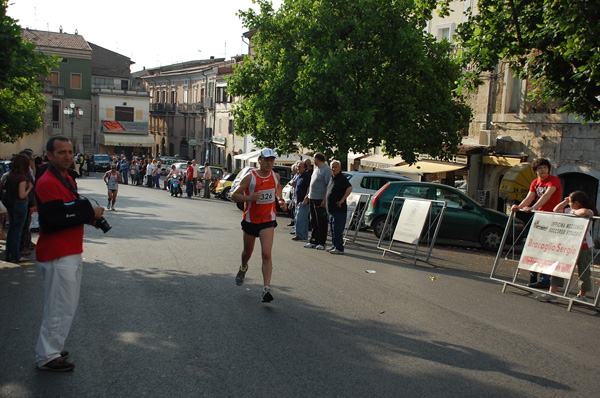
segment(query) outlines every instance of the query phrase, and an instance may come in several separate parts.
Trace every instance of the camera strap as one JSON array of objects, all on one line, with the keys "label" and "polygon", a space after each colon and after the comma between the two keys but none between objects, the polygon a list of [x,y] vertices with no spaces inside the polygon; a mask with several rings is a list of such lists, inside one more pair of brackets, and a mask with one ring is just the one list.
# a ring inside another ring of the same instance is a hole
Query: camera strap
[{"label": "camera strap", "polygon": [[75,196],[76,196],[79,200],[80,196],[77,191],[70,182],[66,179],[50,164],[48,164],[48,170],[54,174],[65,187],[73,192]]}]

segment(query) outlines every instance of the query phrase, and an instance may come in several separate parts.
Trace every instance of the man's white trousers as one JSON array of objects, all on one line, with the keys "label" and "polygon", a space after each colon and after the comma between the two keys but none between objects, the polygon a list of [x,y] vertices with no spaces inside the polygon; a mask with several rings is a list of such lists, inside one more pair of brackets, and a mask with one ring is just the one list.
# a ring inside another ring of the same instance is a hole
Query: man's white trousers
[{"label": "man's white trousers", "polygon": [[38,365],[43,365],[60,356],[60,352],[63,350],[65,341],[68,336],[78,303],[80,292],[82,268],[82,253],[63,257],[47,262],[37,262],[45,282],[45,303],[42,323],[36,349],[36,361]]}]

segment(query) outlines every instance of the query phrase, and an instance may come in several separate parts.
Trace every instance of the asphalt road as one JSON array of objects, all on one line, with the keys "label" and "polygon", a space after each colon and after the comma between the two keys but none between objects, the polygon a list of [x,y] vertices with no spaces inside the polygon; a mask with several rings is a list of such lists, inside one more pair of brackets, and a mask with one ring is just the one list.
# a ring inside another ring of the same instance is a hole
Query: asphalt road
[{"label": "asphalt road", "polygon": [[[141,187],[121,186],[116,211],[107,211],[106,218],[114,228],[107,234],[86,226],[82,295],[67,345],[77,369],[66,373],[40,372],[34,366],[34,352],[43,306],[43,283],[36,266],[0,263],[0,397],[424,397],[549,397],[598,396],[600,318],[596,310],[579,306],[567,313],[565,304],[539,303],[532,294],[513,288],[502,294],[502,285],[488,279],[495,255],[465,248],[441,247],[434,249],[433,266],[409,261],[394,255],[382,257],[370,232],[360,232],[357,244],[348,244],[346,256],[335,256],[291,242],[287,218],[280,218],[274,246],[273,303],[263,304],[260,299],[262,283],[258,242],[244,286],[237,287],[234,280],[241,252],[241,213],[233,204],[216,199],[172,198],[165,192]],[[105,204],[105,187],[99,176],[80,180],[80,192]]]}]

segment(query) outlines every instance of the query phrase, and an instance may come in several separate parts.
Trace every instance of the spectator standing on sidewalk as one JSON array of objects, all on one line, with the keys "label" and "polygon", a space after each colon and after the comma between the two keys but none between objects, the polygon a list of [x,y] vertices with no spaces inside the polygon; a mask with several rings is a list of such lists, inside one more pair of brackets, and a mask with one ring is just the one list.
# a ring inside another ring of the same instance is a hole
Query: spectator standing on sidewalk
[{"label": "spectator standing on sidewalk", "polygon": [[332,238],[332,247],[328,250],[331,254],[344,255],[344,246],[343,235],[347,217],[347,205],[346,200],[352,191],[352,186],[346,177],[341,171],[341,163],[336,160],[332,160],[331,167],[332,177],[327,189],[326,200],[327,210],[329,214],[329,221],[331,226]]},{"label": "spectator standing on sidewalk", "polygon": [[209,199],[210,197],[210,187],[212,175],[212,172],[208,162],[206,162],[205,165],[203,177],[204,181],[203,183],[204,185],[204,196],[202,197]]},{"label": "spectator standing on sidewalk", "polygon": [[[30,255],[35,247],[35,243],[33,243],[30,229],[33,215],[37,210],[36,207],[34,189],[32,189],[28,195],[28,210],[21,236],[19,254],[25,256]],[[26,175],[29,182],[35,187],[35,166],[33,152],[31,149],[26,149],[18,153],[28,157],[29,161],[29,171]]]},{"label": "spectator standing on sidewalk", "polygon": [[236,283],[239,287],[243,284],[248,268],[248,264],[254,249],[256,238],[260,238],[261,246],[263,283],[262,302],[269,302],[274,300],[270,289],[273,266],[271,253],[274,239],[274,230],[277,225],[276,218],[276,202],[285,212],[286,204],[282,197],[282,191],[279,174],[274,172],[273,168],[276,155],[272,149],[264,148],[258,158],[259,167],[250,171],[242,180],[231,196],[233,201],[245,203],[242,225],[243,235],[243,249],[241,259],[242,263],[236,276]]},{"label": "spectator standing on sidewalk", "polygon": [[192,161],[188,161],[187,163],[188,167],[187,168],[185,177],[186,183],[186,188],[187,198],[191,198],[193,194],[193,176],[194,170],[192,165]]},{"label": "spectator standing on sidewalk", "polygon": [[289,207],[291,218],[290,223],[287,224],[287,226],[295,226],[295,221],[296,205],[294,196],[295,192],[296,182],[299,176],[298,167],[298,161],[292,165],[291,170],[292,178],[289,182],[289,185],[295,189],[291,190],[290,206]]},{"label": "spectator standing on sidewalk", "polygon": [[197,185],[199,178],[199,167],[200,167],[197,163],[195,159],[193,159],[192,162],[192,166],[194,170],[193,175],[193,192],[194,196],[199,196],[198,186]]},{"label": "spectator standing on sidewalk", "polygon": [[[562,189],[560,181],[558,177],[550,175],[551,165],[547,159],[543,158],[538,158],[532,164],[532,168],[537,177],[531,184],[529,192],[525,199],[518,205],[512,205],[511,212],[520,209],[528,213],[532,210],[552,212],[557,205],[561,202]],[[533,288],[546,289],[550,287],[550,276],[542,273],[538,282],[538,273],[530,271],[530,282],[528,286]]]},{"label": "spectator standing on sidewalk", "polygon": [[19,154],[13,160],[11,164],[11,169],[6,178],[5,184],[10,201],[3,203],[8,210],[10,225],[6,240],[6,246],[5,261],[10,262],[23,262],[28,260],[20,255],[20,251],[21,237],[23,229],[29,210],[29,203],[28,196],[33,188],[33,184],[28,178],[30,171],[30,161],[27,155]]},{"label": "spectator standing on sidewalk", "polygon": [[308,248],[315,248],[318,250],[325,250],[325,246],[327,238],[328,225],[328,221],[325,197],[328,185],[331,179],[331,170],[326,161],[324,154],[317,152],[314,156],[314,162],[316,167],[312,173],[308,194],[310,206],[310,224],[312,228],[310,241],[303,247]]},{"label": "spectator standing on sidewalk", "polygon": [[310,206],[307,194],[309,188],[312,172],[308,170],[305,162],[300,162],[297,167],[299,176],[296,180],[294,196],[296,203],[295,230],[295,235],[291,240],[298,241],[306,241],[308,238],[308,227],[310,219]]},{"label": "spectator standing on sidewalk", "polygon": [[154,180],[154,175],[156,168],[156,160],[152,160],[152,162],[148,162],[146,170],[147,186],[147,187],[152,188],[153,188]]},{"label": "spectator standing on sidewalk", "polygon": [[124,185],[128,185],[128,180],[129,172],[131,165],[125,155],[122,155],[122,157],[118,171],[119,171],[122,177],[123,183]]},{"label": "spectator standing on sidewalk", "polygon": [[156,167],[154,173],[154,185],[156,189],[161,189],[160,184],[160,179],[162,172],[162,164],[160,160],[158,162],[157,160]]},{"label": "spectator standing on sidewalk", "polygon": [[[51,213],[63,212],[75,216],[68,219],[82,223],[69,227],[64,227],[53,232],[46,232],[42,223],[36,251],[36,261],[43,277],[45,286],[45,299],[42,323],[36,349],[36,360],[38,369],[50,371],[68,371],[74,369],[75,365],[67,360],[69,352],[63,351],[65,341],[68,336],[78,303],[81,283],[84,223],[94,224],[101,217],[104,211],[103,207],[92,207],[89,202],[80,202],[81,206],[75,210],[66,210],[66,206],[49,205],[50,209],[43,205],[56,202],[71,203],[77,199],[77,192],[67,171],[73,163],[73,148],[68,139],[57,135],[49,140],[46,147],[50,165],[36,184],[37,203],[41,221]],[[62,227],[52,223],[53,228]]]}]

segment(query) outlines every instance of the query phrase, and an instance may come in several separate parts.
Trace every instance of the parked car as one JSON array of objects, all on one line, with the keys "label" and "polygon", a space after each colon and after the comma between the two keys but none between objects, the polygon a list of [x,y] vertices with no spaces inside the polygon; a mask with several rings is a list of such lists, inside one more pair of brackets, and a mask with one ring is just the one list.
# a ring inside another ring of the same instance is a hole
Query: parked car
[{"label": "parked car", "polygon": [[411,179],[401,174],[388,172],[374,171],[344,171],[343,174],[346,175],[353,188],[352,193],[367,193],[371,194],[375,193],[387,183],[393,181],[414,181]]},{"label": "parked car", "polygon": [[2,160],[4,161],[0,161],[0,176],[10,171],[10,168],[11,160]]},{"label": "parked car", "polygon": [[[364,221],[367,227],[371,227],[376,237],[381,237],[385,223],[393,198],[397,196],[412,198],[419,198],[433,200],[444,200],[447,206],[439,229],[438,238],[478,242],[484,249],[493,251],[497,250],[500,244],[508,218],[506,214],[483,207],[457,189],[446,185],[412,181],[414,182],[389,182],[371,197],[365,212]],[[521,221],[514,220],[518,233],[525,227]],[[394,215],[396,220],[401,208],[401,202],[397,214]],[[392,231],[387,230],[386,235]]]},{"label": "parked car", "polygon": [[172,157],[163,156],[159,158],[161,162],[161,173],[163,176],[168,174],[169,173],[171,169],[171,165],[179,161],[176,157]]},{"label": "parked car", "polygon": [[[232,183],[232,185],[230,191],[231,192],[235,191],[235,190],[239,185],[244,176],[248,174],[254,167],[245,167],[239,172]],[[240,202],[236,202],[236,207],[237,205],[238,209],[243,210],[244,208],[244,203]]]},{"label": "parked car", "polygon": [[106,154],[94,154],[93,156],[92,154],[91,165],[91,171],[95,172],[100,171],[106,171],[110,169],[111,160],[109,156]]},{"label": "parked car", "polygon": [[[375,171],[344,171],[343,173],[348,179],[353,188],[352,193],[364,193],[373,194],[388,182],[393,181],[414,181],[411,179],[403,175],[395,173]],[[289,183],[283,188],[282,195],[289,209],[294,190],[294,188]]]},{"label": "parked car", "polygon": [[229,173],[224,177],[220,179],[215,189],[215,193],[222,199],[226,200],[230,200],[231,187],[238,173]]},{"label": "parked car", "polygon": [[175,165],[177,169],[183,172],[184,174],[183,174],[184,176],[187,169],[187,166],[188,168],[187,162],[174,162],[169,169],[170,172],[172,165]]},{"label": "parked car", "polygon": [[[211,181],[214,182],[221,179],[222,175],[223,175],[223,171],[221,167],[211,166],[209,166],[211,170]],[[203,166],[203,165],[199,167],[199,175],[201,179],[204,173],[205,167],[205,166]]]},{"label": "parked car", "polygon": [[[290,179],[291,171],[291,167],[287,166],[280,166],[276,165],[273,169],[275,172],[280,174],[280,184],[283,186],[289,183]],[[233,182],[231,188],[230,192],[233,192],[239,185],[244,176],[248,174],[251,170],[256,168],[254,167],[245,167],[238,173]],[[244,203],[240,202],[237,202],[236,205],[240,210],[244,210]],[[280,210],[279,203],[277,205],[278,212]]]}]

